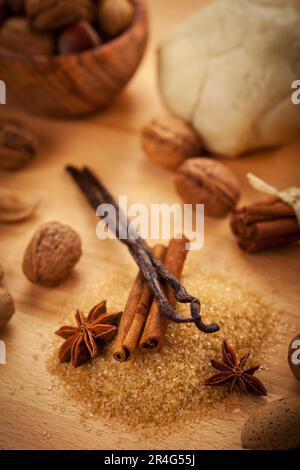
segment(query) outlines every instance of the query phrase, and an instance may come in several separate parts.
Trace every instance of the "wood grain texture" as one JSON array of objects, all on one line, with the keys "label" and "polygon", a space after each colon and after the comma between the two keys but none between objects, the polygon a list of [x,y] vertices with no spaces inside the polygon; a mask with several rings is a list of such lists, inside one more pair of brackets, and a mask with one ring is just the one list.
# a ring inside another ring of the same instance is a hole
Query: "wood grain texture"
[{"label": "wood grain texture", "polygon": [[96,48],[77,55],[53,56],[27,56],[0,48],[0,61],[1,79],[5,81],[11,97],[26,109],[49,116],[68,117],[74,117],[93,112],[108,106],[128,82],[135,72],[142,59],[146,45],[148,33],[148,25],[146,9],[143,3],[133,0],[136,10],[133,24],[128,30],[113,40]]},{"label": "wood grain texture", "polygon": [[[158,167],[146,160],[140,147],[140,129],[152,117],[163,111],[157,92],[155,70],[155,46],[167,30],[206,2],[198,0],[152,0],[148,2],[152,23],[152,39],[145,62],[127,89],[108,111],[80,121],[52,121],[28,115],[7,107],[0,107],[0,114],[23,118],[37,133],[41,142],[39,155],[33,163],[21,172],[9,174],[0,173],[0,184],[6,188],[22,190],[39,196],[41,202],[36,217],[21,224],[10,226],[0,226],[0,260],[6,271],[5,283],[16,299],[17,312],[9,326],[0,336],[7,344],[7,365],[0,367],[0,449],[236,449],[240,448],[240,432],[245,419],[257,406],[257,400],[242,399],[237,411],[220,412],[196,426],[175,431],[167,438],[142,440],[134,433],[117,432],[98,420],[90,420],[91,432],[87,431],[80,418],[81,409],[65,402],[65,410],[53,409],[61,402],[55,391],[48,390],[50,380],[41,351],[45,349],[56,325],[58,314],[80,287],[104,278],[116,269],[123,268],[133,277],[136,272],[135,266],[123,246],[114,240],[100,242],[95,236],[95,218],[63,170],[64,165],[71,162],[78,165],[87,163],[100,175],[115,195],[128,194],[129,202],[152,203],[172,203],[178,200],[173,185],[172,173]],[[191,264],[207,273],[218,273],[260,293],[266,302],[271,302],[284,312],[284,319],[300,330],[299,303],[300,254],[298,245],[250,256],[240,251],[230,232],[228,219],[215,220],[206,218],[205,245],[202,252],[190,254]],[[82,238],[84,254],[73,275],[59,288],[50,290],[30,284],[22,275],[21,264],[24,249],[39,223],[56,220],[69,224],[79,232]],[[257,197],[256,192],[247,185],[245,174],[249,170],[280,188],[300,184],[300,140],[278,149],[249,156],[227,163],[242,182],[242,202],[248,202]],[[293,330],[274,359],[273,366],[260,374],[270,390],[270,399],[286,395],[299,395],[300,385],[291,374],[287,362],[287,351],[289,342],[295,334]]]}]

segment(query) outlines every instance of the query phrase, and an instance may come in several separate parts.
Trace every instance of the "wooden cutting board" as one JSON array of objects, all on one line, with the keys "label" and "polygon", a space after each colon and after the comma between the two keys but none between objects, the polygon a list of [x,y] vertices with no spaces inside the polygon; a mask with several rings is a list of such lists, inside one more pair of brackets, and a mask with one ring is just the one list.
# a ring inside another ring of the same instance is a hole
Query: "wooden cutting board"
[{"label": "wooden cutting board", "polygon": [[[98,241],[95,236],[95,219],[62,169],[70,162],[80,165],[87,163],[99,173],[115,194],[128,194],[129,202],[152,203],[173,202],[177,200],[172,181],[172,174],[149,163],[141,152],[139,132],[142,125],[162,111],[156,87],[155,66],[155,48],[162,34],[206,1],[196,0],[179,0],[165,1],[153,0],[149,3],[152,37],[146,58],[136,76],[117,102],[107,112],[83,120],[67,121],[56,121],[30,116],[4,106],[0,106],[0,116],[22,117],[37,133],[41,142],[40,153],[36,161],[22,172],[0,175],[0,185],[33,193],[40,197],[41,203],[36,217],[21,224],[0,227],[0,260],[6,271],[5,283],[15,298],[17,312],[7,329],[0,334],[7,347],[7,365],[0,365],[0,449],[240,449],[240,430],[246,418],[256,405],[241,405],[238,412],[218,415],[187,431],[179,431],[164,439],[150,439],[141,441],[134,433],[120,433],[97,421],[97,432],[87,430],[80,420],[80,408],[67,407],[63,410],[58,407],[59,397],[50,390],[50,378],[45,366],[41,350],[52,335],[58,314],[79,286],[102,278],[122,265],[134,274],[136,268],[122,245],[115,241]],[[284,311],[284,318],[300,331],[299,299],[300,249],[296,246],[250,256],[239,251],[229,229],[228,219],[216,220],[206,219],[205,246],[202,251],[191,255],[197,257],[207,272],[217,273],[259,292],[267,302],[271,302]],[[81,235],[83,242],[83,256],[73,276],[61,288],[51,290],[32,285],[24,277],[21,270],[22,255],[32,233],[41,222],[56,220],[72,225]],[[282,148],[227,162],[243,182],[243,202],[253,199],[256,193],[247,186],[245,175],[250,170],[280,188],[300,184],[300,140]],[[286,359],[288,345],[293,331],[274,359],[273,367],[261,374],[271,390],[271,398],[299,394],[300,387],[289,371]]]}]

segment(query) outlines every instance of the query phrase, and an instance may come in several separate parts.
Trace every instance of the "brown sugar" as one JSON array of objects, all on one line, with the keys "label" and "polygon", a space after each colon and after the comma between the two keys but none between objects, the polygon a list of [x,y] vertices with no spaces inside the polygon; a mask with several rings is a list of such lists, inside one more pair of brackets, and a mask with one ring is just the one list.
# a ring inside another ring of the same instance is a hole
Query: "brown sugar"
[{"label": "brown sugar", "polygon": [[[101,356],[89,363],[76,369],[70,364],[60,364],[58,360],[58,349],[60,341],[56,340],[49,354],[47,365],[48,369],[55,377],[56,386],[63,386],[65,395],[81,404],[86,416],[91,416],[95,419],[102,418],[121,425],[123,429],[138,430],[149,433],[159,426],[167,432],[168,427],[191,420],[197,421],[205,416],[228,395],[227,387],[211,388],[204,386],[205,379],[212,373],[210,358],[219,356],[221,343],[224,338],[236,348],[239,353],[251,352],[250,362],[259,362],[263,366],[268,364],[268,350],[274,350],[274,341],[278,344],[285,331],[279,320],[278,311],[262,302],[258,295],[246,292],[235,284],[231,283],[219,276],[194,275],[186,274],[183,280],[188,290],[202,300],[204,320],[217,322],[221,327],[221,332],[211,335],[206,335],[200,332],[192,325],[169,323],[166,335],[166,342],[161,352],[157,354],[150,354],[139,352],[128,364],[115,361],[112,354],[114,343],[110,344]],[[89,286],[85,294],[81,294],[66,318],[71,319],[75,308],[87,310],[98,301],[105,298],[109,307],[116,310],[124,307],[132,280],[120,273],[103,285]],[[186,307],[181,305],[177,308],[183,313]]]}]

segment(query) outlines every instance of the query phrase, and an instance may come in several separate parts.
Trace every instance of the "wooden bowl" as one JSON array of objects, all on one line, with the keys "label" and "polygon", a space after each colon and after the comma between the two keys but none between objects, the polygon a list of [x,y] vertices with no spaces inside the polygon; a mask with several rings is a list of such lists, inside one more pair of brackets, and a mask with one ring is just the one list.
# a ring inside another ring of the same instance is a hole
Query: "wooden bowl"
[{"label": "wooden bowl", "polygon": [[133,23],[128,30],[116,38],[98,47],[76,55],[54,56],[31,56],[10,51],[0,47],[0,79],[5,81],[7,89],[17,103],[26,109],[44,115],[60,117],[74,117],[90,113],[108,106],[124,87],[134,74],[140,63],[144,53],[148,34],[148,24],[146,7],[141,1],[132,0],[135,6],[135,15]]}]

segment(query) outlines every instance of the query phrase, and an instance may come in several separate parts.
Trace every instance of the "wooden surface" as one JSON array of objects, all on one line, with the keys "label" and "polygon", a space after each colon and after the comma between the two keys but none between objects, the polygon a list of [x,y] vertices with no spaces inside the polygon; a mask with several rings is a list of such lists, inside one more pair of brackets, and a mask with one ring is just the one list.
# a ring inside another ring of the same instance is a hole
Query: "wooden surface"
[{"label": "wooden surface", "polygon": [[[134,265],[121,244],[115,241],[98,241],[95,236],[95,217],[82,203],[80,195],[63,170],[65,163],[88,164],[97,171],[115,194],[128,194],[129,202],[173,202],[177,200],[172,183],[172,174],[146,161],[139,145],[139,131],[142,125],[162,110],[156,88],[155,69],[155,46],[164,32],[198,7],[200,0],[151,0],[149,4],[152,36],[147,55],[137,75],[113,107],[104,113],[79,121],[53,121],[27,115],[8,107],[0,106],[1,116],[19,116],[35,129],[41,141],[40,152],[34,163],[20,173],[0,175],[0,185],[40,195],[41,203],[36,217],[21,224],[0,227],[0,260],[6,271],[5,283],[16,300],[17,313],[7,329],[0,333],[0,339],[5,341],[7,346],[7,365],[0,365],[0,449],[128,449],[133,448],[156,449],[235,449],[240,447],[240,430],[247,415],[256,405],[244,407],[242,403],[239,412],[214,417],[195,429],[179,431],[164,439],[150,439],[142,442],[137,435],[115,432],[100,422],[96,425],[102,436],[87,431],[80,421],[80,409],[66,408],[65,412],[53,409],[59,398],[49,391],[50,381],[41,352],[51,337],[58,313],[78,287],[101,278],[121,265],[134,272]],[[300,330],[299,307],[299,294],[300,256],[299,247],[295,246],[253,256],[249,256],[239,251],[228,227],[228,219],[216,220],[206,219],[205,250],[189,256],[199,257],[199,264],[209,272],[222,274],[260,292],[265,300],[274,302],[278,308],[284,310],[286,320]],[[22,275],[21,264],[24,249],[32,233],[41,222],[56,220],[72,225],[81,235],[83,242],[83,256],[73,276],[61,288],[50,290],[31,285]],[[246,157],[229,163],[243,182],[243,201],[254,199],[256,193],[246,184],[245,173],[251,171],[281,188],[300,183],[300,140],[283,148]],[[288,344],[292,337],[288,337],[270,370],[261,374],[271,389],[271,398],[299,394],[300,388],[290,373],[286,359]]]}]

